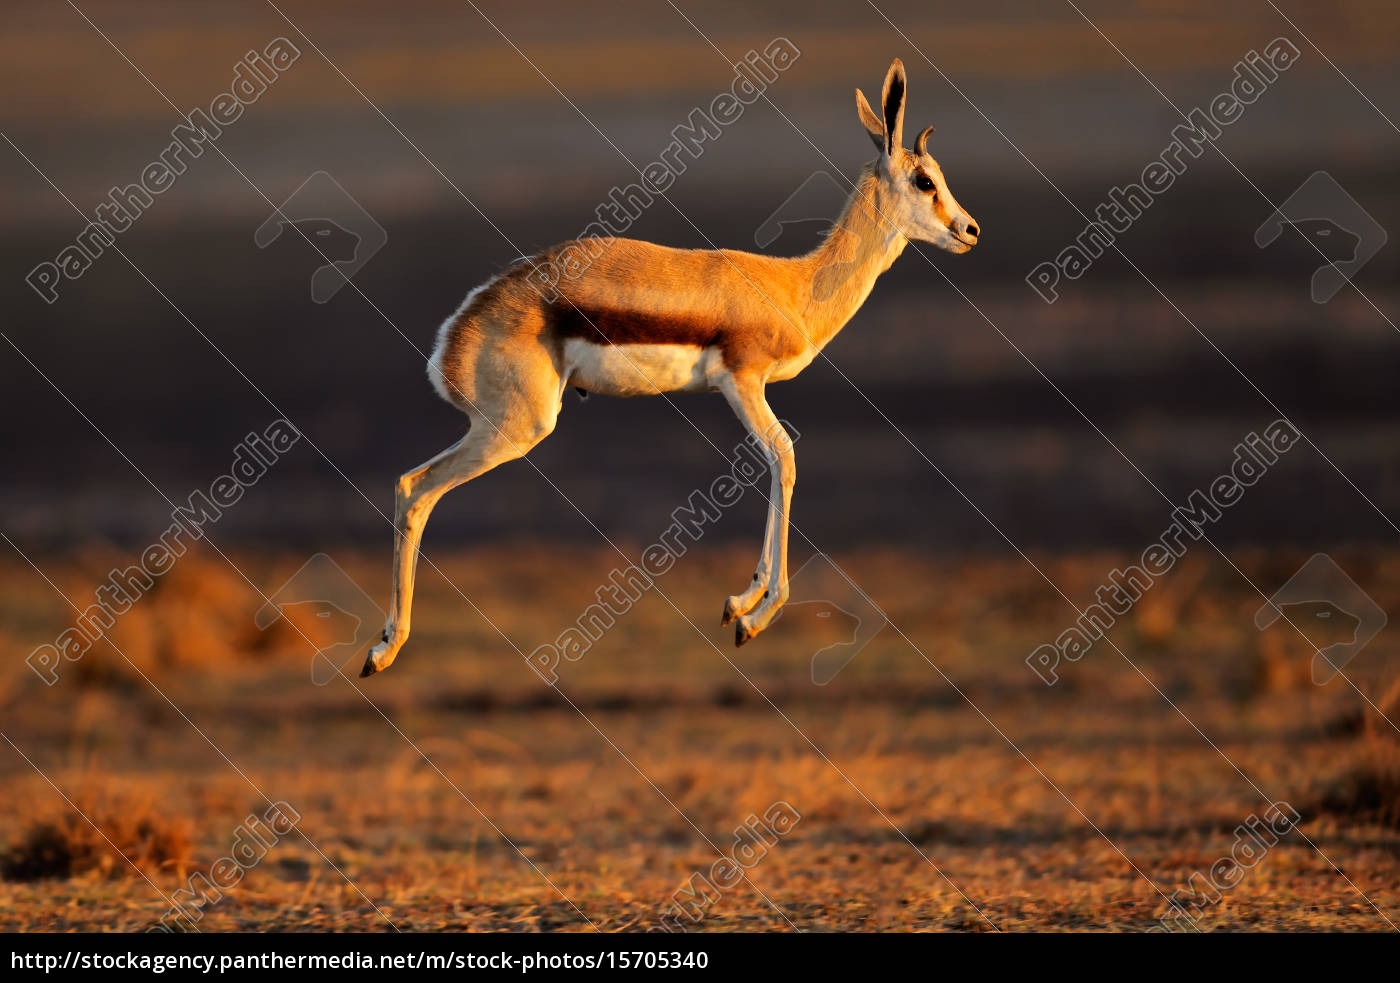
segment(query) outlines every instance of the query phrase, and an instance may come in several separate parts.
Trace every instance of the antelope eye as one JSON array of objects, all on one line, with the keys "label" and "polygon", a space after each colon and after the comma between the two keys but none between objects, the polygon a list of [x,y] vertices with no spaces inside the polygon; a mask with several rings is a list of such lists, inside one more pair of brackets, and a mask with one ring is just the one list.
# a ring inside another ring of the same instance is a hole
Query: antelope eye
[{"label": "antelope eye", "polygon": [[933,191],[935,187],[933,180],[925,174],[918,174],[915,179],[915,183],[917,188],[922,191],[927,192]]}]

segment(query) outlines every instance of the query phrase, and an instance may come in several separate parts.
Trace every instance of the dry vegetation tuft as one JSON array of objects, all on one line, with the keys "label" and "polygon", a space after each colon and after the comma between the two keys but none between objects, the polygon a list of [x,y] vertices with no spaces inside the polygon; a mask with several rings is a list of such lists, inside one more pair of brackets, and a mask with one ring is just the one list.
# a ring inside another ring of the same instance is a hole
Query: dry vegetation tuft
[{"label": "dry vegetation tuft", "polygon": [[1357,708],[1340,716],[1327,728],[1330,733],[1351,738],[1344,765],[1312,805],[1315,811],[1336,819],[1400,829],[1400,730],[1396,726],[1400,719],[1400,677],[1377,699],[1366,699],[1357,695]]},{"label": "dry vegetation tuft", "polygon": [[48,808],[44,817],[32,820],[20,838],[0,856],[0,874],[7,880],[19,882],[95,874],[108,878],[171,875],[183,877],[192,864],[192,826],[187,819],[170,815],[167,809],[148,800],[103,796],[75,802],[71,808],[61,801]]},{"label": "dry vegetation tuft", "polygon": [[[309,605],[287,605],[281,618],[263,631],[251,619],[261,601],[256,590],[214,552],[195,546],[149,588],[134,606],[117,617],[116,623],[82,660],[64,670],[78,685],[101,689],[113,686],[142,689],[141,675],[162,674],[171,670],[227,671],[284,658],[304,659],[317,647],[331,643],[332,626]],[[68,593],[81,606],[90,603],[94,583],[101,583],[119,554],[94,551],[87,556],[80,576],[72,579],[73,587]]]}]

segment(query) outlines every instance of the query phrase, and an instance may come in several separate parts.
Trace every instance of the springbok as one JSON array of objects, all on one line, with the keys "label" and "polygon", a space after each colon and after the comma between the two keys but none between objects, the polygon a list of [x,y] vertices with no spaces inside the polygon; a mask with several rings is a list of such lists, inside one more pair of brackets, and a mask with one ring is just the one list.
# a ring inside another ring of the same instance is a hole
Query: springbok
[{"label": "springbok", "polygon": [[[440,395],[470,417],[467,435],[446,450],[397,479],[392,604],[382,639],[369,650],[362,677],[388,668],[409,636],[411,604],[419,546],[429,512],[446,492],[526,453],[552,432],[567,388],[618,397],[686,391],[720,391],[770,460],[771,492],[763,548],[750,586],[725,601],[721,625],[736,621],[736,643],[741,646],[768,626],[788,597],[786,561],[789,513],[796,472],[792,442],[765,400],[766,383],[791,379],[804,369],[849,320],[912,238],[954,253],[967,253],[978,241],[979,227],[954,199],[938,165],[926,149],[931,126],[920,133],[911,152],[902,143],[907,75],[896,58],[883,81],[882,114],[877,116],[860,90],[855,91],[859,117],[880,155],[863,169],[852,193],[823,243],[806,255],[782,258],[728,250],[682,250],[623,238],[572,240],[526,259],[471,292],[439,331],[427,374]],[[563,251],[582,247],[592,259],[585,268],[543,292],[532,281],[532,271],[554,268]]]}]

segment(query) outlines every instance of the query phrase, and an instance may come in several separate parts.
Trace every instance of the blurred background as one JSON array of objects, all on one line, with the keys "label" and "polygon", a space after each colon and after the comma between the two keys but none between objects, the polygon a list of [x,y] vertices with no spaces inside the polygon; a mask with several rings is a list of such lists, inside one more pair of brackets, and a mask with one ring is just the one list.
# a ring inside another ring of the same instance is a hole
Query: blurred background
[{"label": "blurred background", "polygon": [[[965,258],[911,248],[828,352],[798,379],[773,388],[771,402],[803,435],[797,517],[824,549],[866,540],[1004,550],[993,523],[1021,546],[1136,545],[1161,525],[1164,503],[1143,475],[1176,500],[1227,467],[1237,440],[1286,413],[1331,461],[1307,446],[1218,527],[1225,541],[1386,539],[1396,530],[1376,512],[1400,506],[1394,317],[1395,249],[1381,248],[1330,304],[1308,298],[1317,250],[1295,234],[1260,250],[1253,233],[1311,172],[1324,169],[1386,230],[1397,218],[1396,166],[1394,8],[1380,3],[1219,5],[1144,1],[1080,6],[1121,55],[1073,7],[1032,3],[880,5],[842,4],[705,5],[680,13],[648,3],[481,7],[409,2],[277,5],[226,3],[173,11],[161,3],[107,3],[87,13],[110,42],[68,5],[10,3],[4,16],[3,211],[0,229],[6,335],[34,364],[7,350],[3,383],[13,412],[2,504],[11,532],[57,545],[96,534],[142,538],[163,509],[134,465],[180,502],[217,473],[243,435],[283,411],[325,455],[305,445],[221,524],[221,536],[316,543],[386,537],[392,478],[457,439],[462,419],[427,386],[422,370],[437,326],[469,290],[521,255],[577,234],[601,203],[671,142],[671,131],[733,82],[729,60],[788,36],[802,57],[695,161],[628,233],[674,246],[756,248],[755,231],[815,171],[851,177],[872,153],[851,105],[855,86],[875,97],[892,56],[909,70],[908,131],[936,124],[932,145],[955,193],[985,230],[981,247]],[[515,535],[597,538],[561,493],[612,534],[646,538],[720,462],[675,407],[569,397],[556,434],[531,456],[559,490],[522,464],[444,502],[429,535],[464,542]],[[1302,55],[1119,240],[1130,263],[1110,252],[1047,306],[1023,278],[1074,240],[1096,205],[1164,152],[1180,116],[1230,87],[1236,63],[1281,35],[1296,40]],[[229,90],[238,60],[280,35],[305,52],[216,142],[155,202],[117,244],[140,272],[110,250],[48,306],[22,279],[75,238],[111,188],[132,183],[168,144],[179,116]],[[325,170],[387,232],[387,241],[328,304],[311,301],[309,279],[321,262],[299,235],[256,246],[257,228],[313,173]],[[675,404],[721,448],[742,436],[720,399],[689,396]],[[800,253],[818,239],[821,222],[791,222],[770,251]],[[719,532],[750,540],[762,518],[757,504]],[[132,460],[124,462],[78,412],[90,416]]]},{"label": "blurred background", "polygon": [[[249,810],[283,797],[303,813],[307,843],[287,843],[206,924],[222,928],[645,928],[691,871],[707,867],[746,815],[785,798],[805,819],[754,875],[767,894],[733,894],[706,925],[726,928],[1151,927],[1171,891],[1229,851],[1235,825],[1276,799],[1294,802],[1309,828],[1208,916],[1211,927],[1394,927],[1400,895],[1400,776],[1393,632],[1381,631],[1334,686],[1315,686],[1307,669],[1317,646],[1356,637],[1348,611],[1314,604],[1304,634],[1256,628],[1255,611],[1315,551],[1326,551],[1385,614],[1400,613],[1400,335],[1397,331],[1400,211],[1400,6],[1378,0],[774,3],[233,0],[202,4],[8,1],[0,19],[0,386],[4,394],[1,718],[22,756],[1,754],[0,927],[142,927],[165,908],[55,796],[50,775],[162,886],[204,868]],[[614,567],[657,539],[695,488],[709,488],[743,433],[721,398],[566,401],[555,433],[532,453],[445,497],[429,522],[414,637],[389,674],[315,687],[305,672],[325,629],[313,612],[262,631],[253,614],[314,553],[328,553],[375,605],[387,604],[394,478],[459,438],[465,419],[433,392],[423,372],[437,327],[471,289],[523,255],[573,236],[735,78],[733,63],[782,36],[802,53],[627,231],[670,246],[747,248],[796,191],[771,252],[805,252],[840,208],[839,186],[872,157],[851,93],[877,94],[893,56],[909,71],[907,135],[935,124],[930,149],[983,235],[969,256],[911,246],[849,325],[801,377],[769,388],[770,403],[800,434],[791,567],[828,553],[898,628],[884,628],[829,687],[812,685],[807,664],[830,634],[794,616],[735,655],[718,611],[752,571],[767,503],[752,493],[707,528],[704,542],[549,691],[519,658],[572,624]],[[1069,626],[1110,573],[1162,536],[1174,506],[1230,468],[1237,443],[1285,415],[1308,437],[1230,508],[1191,555],[1052,688],[1025,666],[1025,655]],[[23,662],[170,525],[171,510],[230,470],[239,443],[283,415],[305,435],[90,653],[46,687]],[[1046,304],[1025,277],[1074,242],[1097,205],[1167,150],[1182,116],[1231,88],[1238,63],[1283,37],[1301,54],[1100,259]],[[25,279],[71,244],[112,189],[137,182],[187,113],[231,90],[242,59],[283,36],[302,53],[109,249],[47,304]],[[313,182],[361,235],[353,282],[320,303],[311,292],[320,259],[299,235],[260,236],[265,221]],[[1325,304],[1312,297],[1322,229],[1367,235],[1368,262]],[[1330,176],[1335,211],[1260,248],[1255,233],[1317,171]]]}]

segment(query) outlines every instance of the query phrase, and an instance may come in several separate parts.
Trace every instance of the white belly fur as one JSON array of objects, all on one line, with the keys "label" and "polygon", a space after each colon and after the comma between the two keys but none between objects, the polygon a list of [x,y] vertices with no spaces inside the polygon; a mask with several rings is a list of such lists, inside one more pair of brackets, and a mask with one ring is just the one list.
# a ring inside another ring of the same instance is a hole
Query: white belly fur
[{"label": "white belly fur", "polygon": [[602,345],[579,339],[570,339],[564,346],[565,370],[564,375],[568,385],[580,387],[588,391],[613,396],[636,396],[675,391],[704,391],[713,387],[712,379],[723,366],[718,349],[684,345],[650,344]]}]

